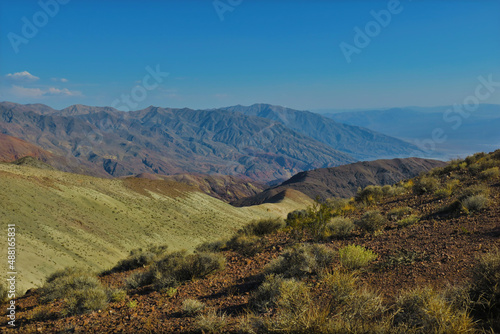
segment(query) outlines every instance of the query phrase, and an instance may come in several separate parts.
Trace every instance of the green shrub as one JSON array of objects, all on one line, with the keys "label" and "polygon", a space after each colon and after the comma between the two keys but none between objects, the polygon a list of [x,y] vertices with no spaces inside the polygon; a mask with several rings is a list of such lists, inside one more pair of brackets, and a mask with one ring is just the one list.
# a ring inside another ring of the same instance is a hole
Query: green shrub
[{"label": "green shrub", "polygon": [[275,307],[280,295],[280,288],[283,282],[286,281],[283,277],[284,276],[271,274],[267,275],[264,281],[256,290],[250,297],[249,302],[250,307],[254,310],[261,313],[266,313],[271,309]]},{"label": "green shrub", "polygon": [[218,240],[211,242],[205,242],[196,247],[195,251],[199,253],[211,252],[212,253],[220,252],[227,248],[227,244],[228,240],[226,240],[220,239],[222,240]]},{"label": "green shrub", "polygon": [[412,213],[412,209],[409,207],[398,207],[400,208],[395,208],[390,210],[387,214],[387,218],[393,221],[396,221],[401,219],[406,216],[410,215]]},{"label": "green shrub", "polygon": [[420,218],[416,215],[410,215],[410,216],[400,219],[397,223],[398,226],[401,227],[405,227],[410,226],[418,222],[419,222]]},{"label": "green shrub", "polygon": [[380,211],[376,210],[368,211],[359,219],[354,223],[366,233],[375,234],[381,230],[386,224],[386,219],[381,215]]},{"label": "green shrub", "polygon": [[65,304],[64,308],[63,315],[71,315],[84,313],[90,311],[103,309],[107,306],[109,299],[107,292],[98,279],[86,270],[78,268],[68,268],[58,271],[48,277],[45,284],[40,290],[40,298],[42,302],[47,303],[56,300],[64,300]]},{"label": "green shrub", "polygon": [[469,211],[479,211],[488,206],[488,198],[483,195],[475,195],[473,196],[468,197],[462,201],[462,205]]},{"label": "green shrub", "polygon": [[418,195],[429,193],[433,193],[439,188],[440,184],[439,180],[437,178],[430,176],[423,176],[415,180],[413,187],[413,190],[415,194],[420,194]]},{"label": "green shrub", "polygon": [[500,252],[498,249],[480,257],[478,262],[473,271],[473,276],[469,292],[470,298],[473,304],[472,311],[474,316],[484,321],[486,325],[492,328],[496,332],[500,332],[500,317],[497,316],[500,314]]},{"label": "green shrub", "polygon": [[237,234],[226,243],[227,248],[235,251],[243,255],[248,256],[252,256],[262,251],[265,247],[264,240],[260,237],[253,235],[243,235]]},{"label": "green shrub", "polygon": [[372,251],[364,248],[365,247],[354,245],[349,245],[340,249],[339,252],[340,263],[345,267],[351,269],[358,269],[366,266],[373,261],[379,256]]},{"label": "green shrub", "polygon": [[197,314],[201,312],[206,306],[204,303],[194,299],[187,299],[183,301],[182,306],[181,308],[184,313],[190,316],[196,315]]},{"label": "green shrub", "polygon": [[280,286],[279,291],[279,297],[276,303],[276,314],[272,321],[268,322],[267,327],[268,331],[294,333],[307,333],[316,332],[317,320],[320,309],[319,305],[313,305],[308,288],[304,282],[289,280],[284,280]]},{"label": "green shrub", "polygon": [[486,197],[490,196],[490,190],[486,185],[482,184],[476,184],[478,185],[473,185],[466,188],[461,192],[459,199],[463,200],[469,197],[477,195],[482,195]]},{"label": "green shrub", "polygon": [[394,317],[394,325],[399,326],[403,326],[417,333],[460,333],[475,332],[474,323],[466,312],[455,308],[448,303],[445,298],[434,291],[430,289],[420,289],[418,288],[404,293],[397,299],[395,307],[398,311]]},{"label": "green shrub", "polygon": [[166,246],[156,246],[143,250],[142,248],[138,249],[132,250],[127,258],[119,261],[117,265],[107,272],[106,273],[120,272],[132,270],[138,268],[147,266],[158,260],[161,256],[165,255],[168,247]]},{"label": "green shrub", "polygon": [[307,218],[308,214],[306,210],[295,210],[295,211],[288,213],[287,217],[285,221],[287,227],[295,228],[299,228],[303,221]]},{"label": "green shrub", "polygon": [[197,278],[203,278],[215,272],[223,269],[225,265],[225,258],[219,254],[205,253],[199,253],[190,255],[186,255],[186,251],[179,251],[167,255],[159,261],[150,266],[148,271],[131,276],[127,281],[128,288],[135,288],[147,285],[153,285],[154,289],[162,291],[171,287],[175,287],[183,282]]},{"label": "green shrub", "polygon": [[127,295],[126,291],[122,289],[112,289],[107,292],[109,300],[112,302],[119,302],[124,301]]},{"label": "green shrub", "polygon": [[196,318],[195,324],[198,329],[203,333],[211,334],[220,333],[223,331],[227,324],[226,314],[222,313],[217,313],[214,309],[210,309],[207,313],[203,314],[199,314]]},{"label": "green shrub", "polygon": [[447,188],[440,188],[434,192],[434,194],[437,198],[442,199],[451,197],[453,191]]},{"label": "green shrub", "polygon": [[500,175],[500,171],[499,167],[492,167],[485,170],[480,173],[480,178],[484,180],[490,180],[497,179]]},{"label": "green shrub", "polygon": [[75,289],[70,295],[66,297],[66,301],[65,310],[63,311],[63,315],[72,315],[85,313],[91,311],[100,310],[106,308],[108,301],[108,296],[105,290],[101,287],[94,287],[96,288]]},{"label": "green shrub", "polygon": [[314,244],[301,244],[285,250],[277,259],[270,262],[265,268],[265,272],[268,274],[277,274],[282,275],[287,278],[291,277],[296,278],[304,277],[309,274],[316,274],[330,265],[335,260],[335,252],[322,245]]},{"label": "green shrub", "polygon": [[360,287],[357,283],[357,279],[353,274],[344,272],[339,270],[336,270],[323,275],[321,282],[325,287],[329,297],[328,307],[330,315],[329,319],[322,328],[326,328],[328,333],[385,333],[390,332],[385,319],[383,318],[385,310],[383,303],[382,297],[378,294],[366,289]]},{"label": "green shrub", "polygon": [[266,219],[252,222],[243,227],[240,233],[245,235],[249,235],[262,236],[273,233],[284,227],[284,222],[280,219]]},{"label": "green shrub", "polygon": [[384,196],[384,192],[381,186],[370,185],[362,189],[358,189],[355,199],[358,202],[369,204],[377,202],[381,200]]},{"label": "green shrub", "polygon": [[351,235],[352,231],[355,227],[355,226],[351,219],[342,217],[334,217],[326,226],[329,233],[332,237],[339,238],[344,238],[350,235]]}]

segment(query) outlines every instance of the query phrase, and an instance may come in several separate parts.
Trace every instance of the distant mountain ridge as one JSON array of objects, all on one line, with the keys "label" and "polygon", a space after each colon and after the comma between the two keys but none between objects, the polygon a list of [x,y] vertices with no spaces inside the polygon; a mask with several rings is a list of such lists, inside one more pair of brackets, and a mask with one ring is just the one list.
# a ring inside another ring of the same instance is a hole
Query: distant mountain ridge
[{"label": "distant mountain ridge", "polygon": [[323,200],[332,197],[348,198],[355,195],[359,187],[363,188],[369,185],[392,185],[402,180],[412,178],[419,175],[422,172],[426,172],[436,167],[441,167],[447,164],[445,162],[434,160],[415,158],[407,158],[405,159],[384,159],[373,161],[356,162],[352,164],[329,168],[325,168],[302,172],[295,175],[290,179],[275,187],[270,188],[259,194],[233,202],[232,204],[236,206],[250,206],[265,203],[274,203],[280,201],[290,189],[302,192],[313,199],[319,198]]},{"label": "distant mountain ridge", "polygon": [[239,105],[230,107],[222,108],[229,111],[242,113],[246,115],[256,116],[269,119],[276,121],[293,130],[315,139],[335,149],[349,154],[359,160],[367,160],[385,158],[408,157],[417,155],[422,153],[418,147],[402,140],[358,126],[345,124],[337,122],[325,116],[307,111],[301,111],[279,106],[275,106],[267,104],[255,104],[247,107]]},{"label": "distant mountain ridge", "polygon": [[[285,109],[279,114],[280,107],[258,105],[245,111],[242,107],[208,110],[179,109],[151,107],[136,111],[123,112],[110,107],[95,107],[76,105],[60,110],[56,110],[41,104],[22,105],[3,101],[0,105],[0,132],[35,144],[57,156],[61,156],[85,166],[91,175],[119,177],[148,173],[167,175],[190,173],[219,174],[249,177],[260,182],[284,180],[301,171],[319,168],[343,165],[358,160],[350,153],[358,147],[360,151],[356,156],[401,155],[409,154],[414,149],[407,143],[357,127],[344,126],[326,118],[311,113]],[[296,130],[302,122],[305,126],[300,132]],[[266,115],[256,109],[268,111]]]}]

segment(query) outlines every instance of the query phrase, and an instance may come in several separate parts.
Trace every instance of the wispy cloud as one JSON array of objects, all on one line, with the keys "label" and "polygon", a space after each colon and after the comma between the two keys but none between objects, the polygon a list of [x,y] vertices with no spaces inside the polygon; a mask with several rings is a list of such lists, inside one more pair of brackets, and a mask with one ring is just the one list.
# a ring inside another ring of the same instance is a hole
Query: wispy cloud
[{"label": "wispy cloud", "polygon": [[66,83],[68,82],[68,79],[64,78],[56,78],[55,77],[51,78],[52,81]]},{"label": "wispy cloud", "polygon": [[13,85],[11,89],[12,94],[18,97],[25,97],[31,98],[49,96],[84,96],[80,91],[72,91],[65,88],[61,89],[53,87],[45,88],[47,89],[37,88],[29,88],[16,85]]},{"label": "wispy cloud", "polygon": [[33,75],[27,71],[22,71],[24,72],[10,73],[5,76],[8,81],[12,82],[21,83],[25,83],[34,82],[40,79],[39,77]]}]

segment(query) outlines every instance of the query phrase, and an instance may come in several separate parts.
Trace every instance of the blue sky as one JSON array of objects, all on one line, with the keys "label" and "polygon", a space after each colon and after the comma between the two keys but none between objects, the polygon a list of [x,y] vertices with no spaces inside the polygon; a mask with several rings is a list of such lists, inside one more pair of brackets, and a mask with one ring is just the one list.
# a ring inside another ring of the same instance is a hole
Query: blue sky
[{"label": "blue sky", "polygon": [[[210,108],[239,104],[268,103],[300,109],[335,109],[446,105],[461,102],[475,91],[479,76],[490,76],[500,82],[500,0],[452,1],[418,0],[364,1],[313,1],[215,0],[227,11],[217,11],[212,0],[147,1],[115,0],[60,0],[58,11],[53,17],[44,13],[38,1],[17,0],[11,1],[1,0],[0,5],[0,100],[24,103],[43,103],[59,109],[75,103],[100,106],[114,105],[126,110],[127,103],[137,109],[151,105],[171,107]],[[372,30],[369,44],[352,53],[349,64],[340,48],[341,42],[355,47],[355,27],[365,33],[366,26],[376,29],[377,23],[380,29]],[[372,13],[396,7],[385,27],[376,22]],[[147,67],[165,73],[157,83],[152,76],[146,78],[147,90],[142,80],[149,74]],[[37,33],[22,31],[26,21],[32,24],[38,22]],[[491,96],[485,103],[500,103],[500,87]],[[124,97],[133,93],[133,97],[126,103]],[[41,0],[43,4],[58,0]]]}]

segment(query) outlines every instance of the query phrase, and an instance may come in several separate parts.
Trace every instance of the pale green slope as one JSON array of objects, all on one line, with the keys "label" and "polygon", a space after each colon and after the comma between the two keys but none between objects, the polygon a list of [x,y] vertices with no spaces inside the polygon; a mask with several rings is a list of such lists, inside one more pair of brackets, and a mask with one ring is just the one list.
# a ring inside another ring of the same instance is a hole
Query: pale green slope
[{"label": "pale green slope", "polygon": [[[254,207],[236,208],[187,186],[172,182],[144,180],[108,180],[73,174],[5,164],[0,164],[0,220],[4,236],[7,224],[15,223],[17,227],[17,242],[18,290],[21,294],[28,288],[42,284],[47,275],[64,266],[86,266],[91,270],[98,271],[112,267],[118,260],[125,257],[131,249],[153,245],[168,244],[171,250],[184,248],[190,250],[203,241],[212,240],[231,235],[241,226],[253,219],[282,216],[293,209],[305,206],[308,202],[307,198],[286,199],[280,204],[267,204]],[[6,254],[6,239],[2,238],[0,253]],[[0,271],[7,273],[6,261],[1,261]]]}]

